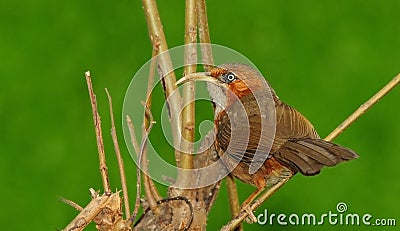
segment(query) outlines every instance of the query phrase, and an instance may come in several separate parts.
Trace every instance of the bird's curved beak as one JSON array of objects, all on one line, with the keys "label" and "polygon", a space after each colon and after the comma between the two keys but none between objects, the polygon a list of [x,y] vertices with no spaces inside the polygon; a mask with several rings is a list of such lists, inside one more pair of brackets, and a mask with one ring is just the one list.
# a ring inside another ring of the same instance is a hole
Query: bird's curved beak
[{"label": "bird's curved beak", "polygon": [[204,81],[211,82],[218,85],[223,85],[223,84],[219,79],[212,76],[210,72],[197,72],[199,73],[195,73],[187,75],[178,80],[175,85],[179,85],[190,81]]}]

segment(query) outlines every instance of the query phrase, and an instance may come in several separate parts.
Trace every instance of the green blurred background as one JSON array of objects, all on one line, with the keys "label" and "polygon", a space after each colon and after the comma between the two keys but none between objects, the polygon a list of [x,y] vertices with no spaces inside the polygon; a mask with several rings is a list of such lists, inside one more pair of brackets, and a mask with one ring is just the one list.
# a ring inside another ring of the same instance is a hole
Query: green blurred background
[{"label": "green blurred background", "polygon": [[[0,225],[3,230],[53,230],[64,227],[77,213],[74,209],[58,201],[57,196],[63,196],[84,205],[90,201],[89,188],[101,189],[96,144],[90,106],[84,74],[87,69],[91,70],[102,120],[112,188],[120,188],[114,152],[108,132],[110,127],[107,101],[103,90],[106,86],[113,96],[118,132],[127,169],[130,191],[132,200],[135,192],[134,165],[125,147],[121,130],[121,114],[124,95],[133,75],[151,56],[151,49],[140,1],[77,1],[20,1],[2,0],[0,4],[0,178],[1,182],[0,199],[1,208]],[[400,0],[304,1],[228,1],[216,0],[208,2],[208,14],[212,41],[243,53],[258,66],[284,101],[296,108],[312,121],[321,136],[325,136],[361,104],[400,72]],[[375,218],[395,218],[400,222],[400,136],[399,109],[400,89],[395,89],[335,141],[360,153],[360,159],[332,168],[324,169],[320,175],[313,177],[296,176],[257,211],[256,215],[268,209],[269,213],[314,213],[318,215],[330,211],[336,212],[336,203],[347,202],[349,212],[361,214],[370,213]],[[184,16],[184,1],[159,1],[159,8],[169,47],[183,44]],[[216,230],[230,219],[224,182],[219,196],[210,216],[208,230]],[[246,226],[246,230],[315,230],[314,226],[263,226],[254,224]],[[393,227],[340,226],[325,225],[317,230],[397,230]],[[254,188],[239,183],[240,199],[246,198]],[[161,137],[161,132],[152,135]],[[94,230],[93,224],[88,230]]]}]

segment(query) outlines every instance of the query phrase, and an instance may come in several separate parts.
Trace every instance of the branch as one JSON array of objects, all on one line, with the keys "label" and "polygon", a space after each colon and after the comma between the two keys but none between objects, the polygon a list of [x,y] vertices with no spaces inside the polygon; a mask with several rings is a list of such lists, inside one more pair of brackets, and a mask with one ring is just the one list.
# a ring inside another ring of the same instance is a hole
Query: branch
[{"label": "branch", "polygon": [[[152,183],[151,185],[152,180],[150,178],[148,174],[149,170],[148,170],[147,149],[147,147],[148,137],[153,126],[155,122],[154,122],[150,109],[145,106],[145,109],[146,113],[145,113],[149,120],[149,124],[148,125],[144,131],[142,139],[141,148],[140,153],[139,151],[138,162],[140,167],[143,168],[143,172],[145,173],[144,178],[144,184],[147,198],[150,208],[153,209],[157,206],[156,205],[158,198],[154,197],[154,191],[155,187]],[[159,198],[160,196],[158,195],[158,191],[157,194]]]},{"label": "branch", "polygon": [[[175,89],[175,76],[171,77],[173,73],[171,60],[167,51],[167,47],[156,5],[155,0],[142,0],[151,39],[154,47],[155,43],[154,40],[158,40],[159,56],[157,60],[159,74],[162,78],[162,82],[165,96],[169,110],[170,121],[173,131],[176,162],[178,166],[186,168],[196,168],[200,166],[205,167],[208,163],[213,162],[213,151],[210,149],[204,152],[204,156],[200,158],[187,155],[180,155],[178,147],[183,149],[183,153],[191,153],[193,149],[191,142],[182,146],[179,143],[185,140],[180,137],[179,129],[183,127],[182,131],[185,132],[185,139],[189,141],[194,139],[193,131],[194,123],[194,106],[190,109],[191,105],[186,109],[189,113],[183,112],[185,118],[181,123],[179,115],[182,104],[191,102],[190,98],[194,99],[194,87],[188,87],[185,94],[185,98],[183,102],[178,92],[173,92]],[[169,187],[168,198],[157,201],[160,202],[174,198],[185,198],[193,205],[192,209],[185,208],[177,204],[168,206],[168,211],[163,212],[166,209],[163,203],[159,204],[156,211],[145,212],[135,226],[135,228],[142,227],[146,230],[151,230],[150,226],[158,230],[205,230],[207,219],[207,214],[214,200],[219,188],[220,182],[203,188],[189,189],[182,190],[173,186]],[[185,44],[196,43],[196,14],[197,0],[187,0],[185,32]],[[194,45],[185,50],[185,64],[190,64],[194,62],[190,59],[198,57]],[[185,67],[185,74],[195,72],[196,65],[192,67]],[[190,214],[194,215],[189,218],[193,219],[191,223],[182,218]],[[165,212],[172,216],[171,220],[165,220]],[[181,180],[180,175],[178,171],[178,180]],[[198,175],[197,178],[203,177]],[[178,195],[184,194],[183,197]],[[186,177],[188,175],[181,175]]]},{"label": "branch", "polygon": [[[180,149],[183,153],[180,153],[180,163],[179,167],[186,169],[193,169],[193,155],[194,149],[193,145],[194,139],[195,115],[195,106],[194,102],[195,94],[195,83],[191,82],[183,86],[183,105],[181,121],[182,121],[181,127],[182,135],[182,139]],[[196,5],[195,0],[186,0],[185,15],[185,31],[184,42],[186,46],[184,48],[184,75],[187,75],[196,72],[197,52],[196,42],[197,38],[196,9]],[[182,176],[180,173],[178,180],[182,182],[188,182],[190,176]]]},{"label": "branch", "polygon": [[131,140],[131,142],[135,151],[136,155],[139,155],[140,151],[140,147],[137,141],[138,140],[135,131],[134,126],[129,116],[130,115],[126,115],[126,119],[128,126],[130,134]]},{"label": "branch", "polygon": [[[237,217],[239,217],[238,216],[240,212],[240,204],[238,195],[237,188],[234,176],[231,174],[229,174],[226,178],[227,187],[229,203],[230,204],[231,214],[233,219]],[[238,227],[234,230],[239,231],[243,231],[243,225],[240,223]]]},{"label": "branch", "polygon": [[[134,210],[128,222],[130,224],[132,224],[136,218],[137,215],[140,207],[141,187],[141,170],[139,166],[139,161],[136,166],[136,194]],[[131,139],[131,143],[133,144],[135,151],[137,154],[137,156],[139,156],[140,150],[137,140],[133,124],[129,116],[127,114],[126,119],[127,123],[130,134]]]},{"label": "branch", "polygon": [[88,70],[85,74],[91,102],[94,123],[96,135],[97,144],[99,157],[100,167],[100,171],[103,185],[104,191],[106,195],[110,195],[111,193],[109,182],[108,174],[107,170],[105,154],[104,149],[104,145],[102,136],[101,123],[100,117],[98,113],[97,107],[96,96],[93,91],[93,90],[90,73]]},{"label": "branch", "polygon": [[338,136],[352,124],[362,115],[369,109],[373,106],[397,85],[400,81],[400,73],[395,77],[386,85],[372,97],[366,102],[363,104],[352,114],[333,131],[324,139],[327,141],[332,141]]},{"label": "branch", "polygon": [[211,45],[210,46],[211,41],[210,38],[208,22],[206,6],[206,0],[197,0],[198,25],[199,37],[200,42],[201,43],[202,62],[205,63],[204,68],[205,71],[210,71],[211,68],[214,63],[213,60]]},{"label": "branch", "polygon": [[[158,52],[159,46],[159,42],[157,37],[152,39],[153,44],[152,59],[150,63],[150,67],[148,79],[147,89],[146,96],[145,111],[144,122],[142,126],[142,137],[145,137],[149,131],[149,124],[154,122],[153,121],[152,115],[150,110],[152,101],[152,91],[154,83],[154,77],[156,69],[156,63],[157,63],[155,58]],[[145,187],[151,190],[146,192],[151,194],[146,195],[153,198],[152,200],[158,201],[162,199],[153,181],[148,174],[148,170],[147,147],[144,147],[143,155],[141,156],[142,160],[140,163],[140,165],[142,161],[145,164],[143,166],[145,174],[144,173],[143,178]]]},{"label": "branch", "polygon": [[[147,153],[146,146],[139,146],[133,124],[129,116],[127,114],[126,119],[131,137],[131,141],[133,145],[138,158],[136,173],[137,177],[137,192],[135,204],[135,208],[131,218],[129,220],[132,224],[137,216],[140,205],[141,177],[141,168],[143,168],[144,173],[143,178],[146,197],[149,203],[151,209],[156,206],[157,201],[161,200],[161,197],[154,183],[147,173],[148,173],[148,166]],[[157,55],[159,48],[159,42],[157,37],[152,37],[153,48],[152,55],[149,72],[147,88],[146,95],[146,100],[144,104],[145,110],[145,114],[143,119],[142,130],[142,136],[147,138],[149,131],[149,124],[154,122],[153,121],[150,110],[152,100],[151,93],[153,88],[155,71],[156,67],[156,61],[155,56]]]},{"label": "branch", "polygon": [[[162,81],[165,96],[169,111],[170,119],[174,141],[174,146],[179,147],[180,138],[178,129],[179,124],[179,120],[180,106],[181,98],[179,92],[174,92],[176,88],[175,84],[176,80],[171,59],[168,50],[167,44],[163,30],[159,14],[155,0],[142,0],[143,6],[148,27],[149,34],[153,45],[158,47],[158,67],[159,75]],[[179,156],[176,150],[176,159],[179,164]],[[158,44],[155,44],[155,39],[153,38],[157,38]]]},{"label": "branch", "polygon": [[61,197],[60,196],[59,200],[64,203],[69,205],[79,211],[82,211],[83,209],[83,207],[82,207],[78,204],[77,203],[65,198]]},{"label": "branch", "polygon": [[123,159],[122,159],[118,142],[115,125],[114,117],[113,112],[112,99],[107,88],[105,88],[109,103],[109,107],[111,122],[111,134],[115,151],[116,156],[120,173],[121,183],[123,195],[125,212],[125,217],[128,218],[130,217],[130,212],[129,199],[127,187],[126,178]]},{"label": "branch", "polygon": [[254,202],[250,207],[250,209],[241,211],[241,212],[238,217],[232,220],[226,225],[219,230],[222,231],[232,231],[242,223],[245,218],[249,215],[249,211],[253,211],[263,204],[265,200],[266,200],[270,197],[290,179],[291,178],[284,178],[283,180],[279,181],[274,185],[270,188],[269,188],[256,200]]},{"label": "branch", "polygon": [[[328,141],[332,141],[347,128],[353,123],[369,109],[373,106],[389,92],[396,86],[400,83],[400,73],[396,77],[385,86],[372,97],[362,105],[331,133],[324,140]],[[293,175],[287,178],[283,178],[276,184],[269,188],[256,200],[254,202],[250,207],[249,211],[243,211],[240,213],[238,217],[230,221],[228,224],[221,228],[221,231],[232,231],[248,216],[250,211],[254,211],[256,209],[260,206],[277,191],[290,179]]]},{"label": "branch", "polygon": [[121,201],[120,199],[119,192],[107,194],[100,195],[94,190],[90,188],[92,199],[88,205],[80,211],[80,212],[62,231],[81,231],[92,221],[96,223],[96,228],[99,230],[131,230],[127,223],[122,218],[122,213],[120,210]]}]

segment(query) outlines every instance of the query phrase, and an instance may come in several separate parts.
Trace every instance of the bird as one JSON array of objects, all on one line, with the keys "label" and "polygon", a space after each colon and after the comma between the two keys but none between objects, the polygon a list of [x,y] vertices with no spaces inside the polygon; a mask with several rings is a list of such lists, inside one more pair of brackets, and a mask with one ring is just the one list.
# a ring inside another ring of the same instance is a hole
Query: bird
[{"label": "bird", "polygon": [[283,102],[277,95],[271,86],[257,69],[249,65],[240,63],[226,63],[212,68],[209,72],[201,72],[185,76],[178,81],[177,85],[190,81],[201,80],[206,81],[211,98],[218,106],[215,112],[215,147],[219,156],[232,175],[245,183],[255,186],[256,190],[243,202],[242,208],[255,199],[265,188],[273,185],[283,179],[299,173],[308,177],[319,173],[324,166],[334,166],[340,163],[358,158],[358,154],[348,148],[321,139],[311,122],[293,107]]}]

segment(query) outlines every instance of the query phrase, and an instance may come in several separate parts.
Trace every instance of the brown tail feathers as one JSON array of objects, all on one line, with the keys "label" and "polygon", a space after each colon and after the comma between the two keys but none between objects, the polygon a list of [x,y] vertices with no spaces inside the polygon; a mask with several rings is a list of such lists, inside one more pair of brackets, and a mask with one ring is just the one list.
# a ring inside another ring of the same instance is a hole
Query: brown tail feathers
[{"label": "brown tail feathers", "polygon": [[290,168],[294,171],[298,171],[305,175],[314,175],[319,173],[323,166],[334,166],[341,162],[342,162],[358,158],[358,155],[353,151],[344,147],[319,139],[303,138],[301,139],[293,139],[284,143],[274,155],[275,158],[282,164]]}]

